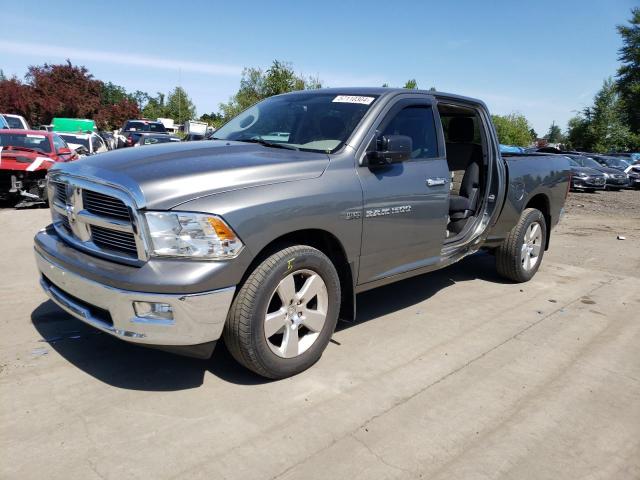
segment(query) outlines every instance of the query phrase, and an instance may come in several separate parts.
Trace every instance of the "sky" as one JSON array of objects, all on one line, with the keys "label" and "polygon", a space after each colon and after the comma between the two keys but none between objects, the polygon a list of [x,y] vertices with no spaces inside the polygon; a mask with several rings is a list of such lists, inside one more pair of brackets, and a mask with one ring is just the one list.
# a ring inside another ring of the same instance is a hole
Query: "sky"
[{"label": "sky", "polygon": [[23,0],[3,3],[1,11],[0,48],[0,67],[7,76],[23,77],[29,65],[64,62],[67,57],[74,64],[85,65],[96,78],[123,86],[129,91],[166,92],[181,84],[195,103],[198,115],[215,111],[237,91],[243,67],[268,67],[274,59],[290,62],[298,74],[319,77],[327,87],[400,85],[415,77],[420,88],[431,88],[483,99],[494,114],[523,113],[541,137],[553,121],[562,126],[590,102],[605,78],[615,75],[618,66],[617,52],[622,43],[614,26],[629,20],[631,7],[640,6],[639,0],[545,0],[524,2],[511,0],[403,1],[289,1],[271,2],[247,0],[222,2],[191,0],[184,4],[175,0],[88,2]]}]

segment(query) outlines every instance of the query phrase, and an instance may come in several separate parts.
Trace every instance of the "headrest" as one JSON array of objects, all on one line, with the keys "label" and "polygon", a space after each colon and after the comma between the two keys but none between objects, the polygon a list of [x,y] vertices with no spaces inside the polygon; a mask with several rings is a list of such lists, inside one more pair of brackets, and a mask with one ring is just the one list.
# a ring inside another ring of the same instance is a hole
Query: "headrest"
[{"label": "headrest", "polygon": [[449,122],[448,131],[448,142],[469,143],[473,142],[474,134],[474,123],[472,117],[452,117]]}]

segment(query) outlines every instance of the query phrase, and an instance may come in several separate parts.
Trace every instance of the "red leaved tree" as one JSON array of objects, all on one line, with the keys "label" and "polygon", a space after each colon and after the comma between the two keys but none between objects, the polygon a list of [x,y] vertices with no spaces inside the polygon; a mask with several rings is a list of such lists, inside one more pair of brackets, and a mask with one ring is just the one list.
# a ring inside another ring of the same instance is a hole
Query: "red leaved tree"
[{"label": "red leaved tree", "polygon": [[29,86],[32,99],[32,110],[30,114],[30,119],[33,124],[50,123],[53,117],[89,118],[99,109],[100,105],[101,82],[93,77],[84,66],[73,66],[68,59],[66,64],[56,65],[30,66],[25,79]]}]

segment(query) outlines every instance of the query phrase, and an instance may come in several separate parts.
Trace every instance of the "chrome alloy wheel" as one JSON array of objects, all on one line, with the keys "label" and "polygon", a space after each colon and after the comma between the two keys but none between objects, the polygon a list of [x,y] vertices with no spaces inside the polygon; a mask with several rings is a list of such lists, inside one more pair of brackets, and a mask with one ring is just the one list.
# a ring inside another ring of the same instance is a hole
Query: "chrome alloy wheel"
[{"label": "chrome alloy wheel", "polygon": [[542,246],[542,228],[538,222],[534,222],[530,224],[525,233],[524,240],[521,249],[521,258],[522,266],[525,271],[529,271],[535,267],[539,259]]},{"label": "chrome alloy wheel", "polygon": [[290,273],[282,279],[271,296],[265,316],[264,329],[268,345],[272,352],[283,358],[292,358],[300,355],[310,348],[317,339],[326,322],[329,299],[325,283],[318,273],[306,269]]}]

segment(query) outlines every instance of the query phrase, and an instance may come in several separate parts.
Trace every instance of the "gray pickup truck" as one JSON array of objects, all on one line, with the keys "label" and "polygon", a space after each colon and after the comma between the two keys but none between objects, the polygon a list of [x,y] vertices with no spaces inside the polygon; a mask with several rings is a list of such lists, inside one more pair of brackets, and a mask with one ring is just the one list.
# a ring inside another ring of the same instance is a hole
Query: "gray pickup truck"
[{"label": "gray pickup truck", "polygon": [[486,106],[479,100],[443,93],[382,88],[308,90],[271,97],[246,110],[217,131],[212,141],[161,145],[115,151],[52,168],[47,179],[53,222],[35,236],[35,254],[44,290],[62,309],[83,321],[120,339],[197,357],[209,357],[220,337],[240,364],[268,378],[283,378],[307,369],[321,357],[339,320],[356,320],[356,293],[450,265],[482,248],[495,254],[498,273],[515,282],[525,282],[535,274],[549,245],[550,231],[559,220],[569,185],[569,164],[564,156],[522,155],[503,157]]}]

